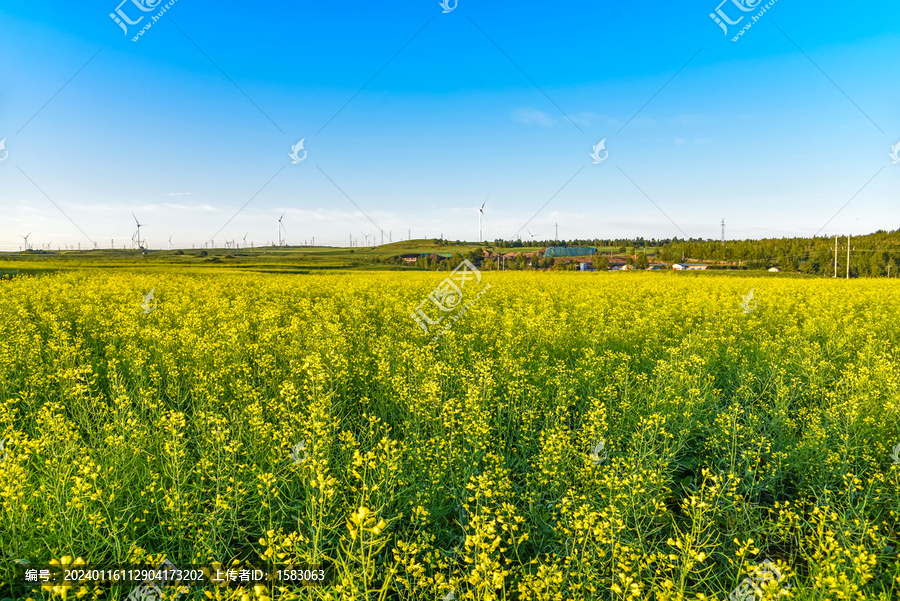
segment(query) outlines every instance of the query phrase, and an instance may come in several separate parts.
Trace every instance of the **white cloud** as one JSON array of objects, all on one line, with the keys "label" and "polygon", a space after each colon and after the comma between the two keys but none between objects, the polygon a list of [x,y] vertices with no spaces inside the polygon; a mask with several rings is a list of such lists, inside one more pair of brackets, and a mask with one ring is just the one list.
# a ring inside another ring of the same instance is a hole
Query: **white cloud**
[{"label": "white cloud", "polygon": [[555,125],[557,121],[541,111],[534,109],[526,108],[516,110],[514,114],[514,118],[521,123],[528,125],[533,125],[550,126]]},{"label": "white cloud", "polygon": [[695,126],[706,122],[706,118],[705,115],[699,114],[682,114],[669,119],[668,121],[672,124],[683,126]]},{"label": "white cloud", "polygon": [[622,121],[601,114],[590,112],[582,112],[572,116],[572,120],[580,125],[583,125],[589,127],[599,124],[617,128],[622,125]]}]

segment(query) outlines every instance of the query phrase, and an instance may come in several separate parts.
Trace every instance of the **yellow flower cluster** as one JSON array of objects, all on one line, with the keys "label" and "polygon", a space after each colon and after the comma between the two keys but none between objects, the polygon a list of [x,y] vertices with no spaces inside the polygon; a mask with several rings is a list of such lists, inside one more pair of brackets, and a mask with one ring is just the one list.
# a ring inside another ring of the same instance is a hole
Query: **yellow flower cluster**
[{"label": "yellow flower cluster", "polygon": [[[492,287],[435,343],[407,316],[443,278],[436,273],[323,273],[306,276],[184,273],[153,265],[114,274],[85,270],[0,283],[0,599],[102,598],[87,584],[23,584],[16,575],[23,565],[154,565],[165,557],[179,567],[257,564],[322,568],[327,579],[312,586],[274,582],[249,587],[195,586],[181,599],[232,599],[550,601],[720,600],[757,578],[765,598],[891,600],[900,588],[900,406],[900,286],[892,281],[844,281],[657,273],[484,273]],[[149,315],[140,310],[141,297],[153,288],[159,304]],[[740,301],[753,288],[758,306],[746,315]]]}]

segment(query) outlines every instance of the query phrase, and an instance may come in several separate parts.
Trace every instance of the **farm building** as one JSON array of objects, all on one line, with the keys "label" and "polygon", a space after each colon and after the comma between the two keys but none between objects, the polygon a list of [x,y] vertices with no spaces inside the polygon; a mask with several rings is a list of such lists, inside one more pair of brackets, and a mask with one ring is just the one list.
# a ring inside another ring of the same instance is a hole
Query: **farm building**
[{"label": "farm building", "polygon": [[544,252],[544,257],[568,257],[568,258],[584,256],[592,256],[597,253],[597,249],[592,247],[547,247]]},{"label": "farm building", "polygon": [[421,253],[419,254],[405,254],[401,255],[402,260],[408,265],[414,265],[420,257],[429,260],[433,257],[437,257],[439,259],[450,259],[454,255],[445,253]]},{"label": "farm building", "polygon": [[705,270],[709,267],[704,264],[692,264],[682,263],[680,264],[674,264],[673,269],[677,271]]}]

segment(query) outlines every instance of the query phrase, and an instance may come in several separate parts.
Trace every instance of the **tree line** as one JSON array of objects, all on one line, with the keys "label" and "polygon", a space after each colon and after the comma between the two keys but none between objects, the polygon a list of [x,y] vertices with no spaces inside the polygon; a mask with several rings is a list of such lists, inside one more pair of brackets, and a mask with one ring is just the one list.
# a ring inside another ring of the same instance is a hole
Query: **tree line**
[{"label": "tree line", "polygon": [[[837,237],[837,259],[835,263],[835,238],[824,237],[790,238],[732,241],[700,240],[674,240],[660,247],[658,254],[659,261],[676,262],[689,258],[707,262],[753,269],[765,269],[773,267],[814,275],[826,276],[833,275],[836,267],[839,276],[847,276],[847,237]],[[900,274],[900,230],[888,231],[881,230],[876,233],[850,238],[849,272],[851,277],[894,277]]]},{"label": "tree line", "polygon": [[[618,249],[618,255],[624,255],[626,264],[638,269],[646,269],[652,260],[671,264],[684,261],[701,262],[722,267],[756,270],[778,267],[783,270],[826,277],[837,273],[839,277],[847,276],[847,237],[837,237],[837,261],[835,261],[835,237],[807,237],[748,240],[683,239],[586,239],[532,242],[530,247],[562,246],[583,246]],[[891,231],[880,230],[876,233],[850,238],[849,277],[900,277],[900,229]],[[530,257],[521,252],[501,262],[484,256],[484,249],[479,247],[467,252],[455,252],[449,258],[433,254],[418,257],[414,266],[421,269],[451,270],[467,259],[480,268],[488,270],[503,268],[510,270],[537,269],[578,270],[578,261],[555,261],[549,257]],[[490,250],[501,252],[526,246],[519,240],[495,240]],[[599,252],[592,257],[595,269],[604,270],[610,267],[610,254]],[[383,263],[406,264],[400,256],[383,259]],[[434,240],[447,246],[449,242]]]}]

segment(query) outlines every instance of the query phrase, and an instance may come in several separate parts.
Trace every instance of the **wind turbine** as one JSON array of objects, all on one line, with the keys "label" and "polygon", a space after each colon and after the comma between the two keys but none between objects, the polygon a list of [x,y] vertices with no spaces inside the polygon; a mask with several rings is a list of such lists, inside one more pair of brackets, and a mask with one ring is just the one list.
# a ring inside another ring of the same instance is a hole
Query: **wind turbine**
[{"label": "wind turbine", "polygon": [[364,232],[360,232],[364,235],[365,239],[365,246],[368,247],[368,240],[369,234],[365,234]]},{"label": "wind turbine", "polygon": [[537,235],[531,233],[530,230],[528,230],[526,229],[531,237],[531,241],[533,244],[534,240],[534,239]]},{"label": "wind turbine", "polygon": [[285,231],[282,224],[282,220],[283,218],[285,213],[283,212],[282,216],[278,218],[278,247],[283,245],[282,232],[283,230],[286,234],[286,229]]},{"label": "wind turbine", "polygon": [[170,237],[168,241],[169,246],[169,250],[172,250],[172,237],[170,234]]},{"label": "wind turbine", "polygon": [[142,226],[137,219],[133,212],[132,211],[132,215],[135,221],[137,228],[137,234],[136,232],[138,247],[143,249],[143,245],[140,234],[140,229]]},{"label": "wind turbine", "polygon": [[483,242],[483,228],[482,228],[484,209],[486,203],[490,196],[490,193],[479,210],[479,242]]},{"label": "wind turbine", "polygon": [[19,235],[24,239],[25,243],[25,250],[29,250],[28,238],[33,234],[31,233],[27,234],[29,235],[23,236]]},{"label": "wind turbine", "polygon": [[247,232],[243,238],[243,248],[246,248],[246,239],[249,234],[249,232]]}]

